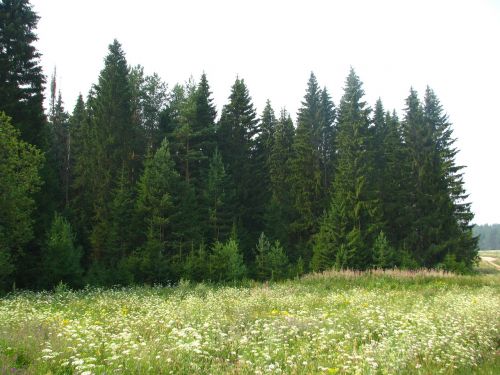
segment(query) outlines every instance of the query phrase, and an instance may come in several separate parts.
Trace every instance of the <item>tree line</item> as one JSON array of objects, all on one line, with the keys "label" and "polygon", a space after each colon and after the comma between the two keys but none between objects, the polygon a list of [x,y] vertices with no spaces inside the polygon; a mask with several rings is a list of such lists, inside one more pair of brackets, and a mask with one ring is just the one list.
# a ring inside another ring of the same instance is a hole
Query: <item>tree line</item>
[{"label": "tree line", "polygon": [[0,283],[5,287],[49,288],[62,281],[72,286],[171,282],[179,279],[225,281],[251,277],[257,279],[279,279],[331,268],[346,269],[439,267],[460,272],[470,272],[477,256],[477,239],[472,232],[472,214],[463,185],[462,167],[455,163],[456,150],[450,122],[433,90],[427,87],[423,99],[411,88],[401,120],[378,100],[373,109],[365,102],[362,82],[351,68],[339,104],[335,105],[328,90],[320,86],[312,72],[295,123],[285,108],[276,114],[269,99],[260,117],[256,111],[244,79],[237,77],[219,117],[206,75],[171,88],[156,74],[146,75],[142,66],[129,66],[121,44],[116,40],[110,45],[101,73],[85,98],[80,94],[71,113],[67,112],[54,74],[50,83],[50,104],[46,115],[43,106],[44,77],[40,65],[40,55],[33,45],[38,18],[27,0],[5,0],[0,3],[0,154]]},{"label": "tree line", "polygon": [[500,224],[485,224],[483,225],[478,225],[474,226],[473,231],[474,235],[476,235],[479,239],[478,245],[480,250],[500,250]]}]

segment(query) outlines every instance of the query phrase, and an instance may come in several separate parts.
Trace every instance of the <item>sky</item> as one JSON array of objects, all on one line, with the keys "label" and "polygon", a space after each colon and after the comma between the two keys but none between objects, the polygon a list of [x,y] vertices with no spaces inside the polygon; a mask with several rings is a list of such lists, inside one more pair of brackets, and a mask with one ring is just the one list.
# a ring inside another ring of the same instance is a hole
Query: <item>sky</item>
[{"label": "sky", "polygon": [[57,66],[57,81],[67,108],[71,111],[79,92],[85,96],[102,69],[109,44],[116,38],[122,45],[130,65],[142,64],[147,74],[157,73],[172,87],[193,77],[196,81],[204,71],[207,75],[219,113],[228,97],[236,76],[244,79],[259,114],[269,98],[277,114],[283,106],[295,116],[304,95],[310,72],[314,72],[320,84],[328,89],[335,103],[340,101],[346,76],[351,65],[364,83],[365,99],[371,106],[380,96],[386,109],[402,112],[411,86],[423,96],[427,84],[434,89],[452,123],[458,149],[457,163],[466,166],[464,178],[477,224],[500,223],[500,150],[500,123],[498,114],[500,107],[500,0],[384,0],[380,1],[286,0],[185,0],[179,1],[161,0],[31,0],[33,7],[39,16],[37,49],[42,53],[41,61],[46,75],[50,77]]}]

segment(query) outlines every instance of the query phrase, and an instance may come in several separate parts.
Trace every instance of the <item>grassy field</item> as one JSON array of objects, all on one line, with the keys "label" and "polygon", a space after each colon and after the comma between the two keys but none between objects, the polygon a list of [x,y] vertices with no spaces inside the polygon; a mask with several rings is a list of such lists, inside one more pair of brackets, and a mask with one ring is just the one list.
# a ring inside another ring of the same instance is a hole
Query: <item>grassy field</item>
[{"label": "grassy field", "polygon": [[483,251],[479,251],[479,255],[481,258],[479,265],[479,272],[483,274],[500,274],[500,250],[485,250]]},{"label": "grassy field", "polygon": [[244,285],[218,287],[204,284],[194,285],[183,283],[176,287],[133,288],[109,290],[94,289],[75,292],[60,290],[55,293],[19,293],[0,299],[0,374],[86,374],[137,373],[168,374],[262,374],[266,373],[307,374],[500,374],[499,348],[500,334],[500,273],[475,276],[457,276],[433,272],[376,272],[363,274],[352,272],[330,272],[319,275],[310,275],[302,279],[275,284],[248,283]]}]

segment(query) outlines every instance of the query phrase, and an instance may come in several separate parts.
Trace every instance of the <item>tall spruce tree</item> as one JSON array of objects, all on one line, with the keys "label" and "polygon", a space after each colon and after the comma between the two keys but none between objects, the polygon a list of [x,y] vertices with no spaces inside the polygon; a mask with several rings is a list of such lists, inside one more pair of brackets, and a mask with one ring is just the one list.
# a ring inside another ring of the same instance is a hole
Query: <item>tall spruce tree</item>
[{"label": "tall spruce tree", "polygon": [[264,221],[264,228],[267,228],[270,223],[270,209],[272,193],[270,176],[271,158],[274,140],[274,136],[277,125],[277,120],[270,101],[268,99],[262,113],[260,125],[261,131],[256,140],[256,146],[254,152],[255,163],[254,168],[254,178],[259,181],[258,188],[255,189],[254,194],[258,195],[258,201],[262,202],[263,206],[263,210],[261,216]]},{"label": "tall spruce tree", "polygon": [[158,150],[152,155],[146,159],[145,168],[138,185],[138,193],[136,207],[140,220],[139,224],[142,229],[142,238],[143,244],[135,255],[135,260],[137,264],[136,277],[140,280],[150,282],[164,282],[173,276],[169,271],[169,267],[175,255],[175,249],[172,245],[171,235],[172,231],[172,225],[171,218],[175,211],[174,198],[178,184],[179,177],[170,154],[168,142],[165,138]]},{"label": "tall spruce tree", "polygon": [[[372,246],[381,228],[381,221],[377,196],[377,189],[374,179],[374,165],[369,115],[371,110],[362,99],[364,95],[361,82],[352,68],[347,78],[343,96],[340,104],[337,139],[338,163],[333,185],[334,190],[330,210],[323,221],[322,226],[315,240],[313,267],[321,269],[330,266],[344,267],[359,269],[369,268],[373,262]],[[325,257],[326,261],[318,261]]]},{"label": "tall spruce tree", "polygon": [[195,114],[193,124],[194,135],[193,142],[193,147],[199,150],[200,157],[194,163],[192,167],[192,174],[196,185],[201,186],[207,175],[209,164],[209,160],[216,148],[215,127],[215,121],[217,114],[215,106],[213,102],[212,93],[205,73],[203,73],[197,86],[195,94]]},{"label": "tall spruce tree", "polygon": [[95,153],[94,152],[94,146],[95,138],[94,133],[95,129],[92,125],[93,115],[93,110],[92,105],[94,98],[93,92],[91,92],[86,103],[81,94],[78,97],[70,121],[73,134],[72,151],[72,164],[71,193],[70,204],[71,222],[76,234],[77,240],[82,246],[84,250],[83,259],[84,266],[87,266],[90,260],[90,235],[93,212],[94,189],[93,170]]},{"label": "tall spruce tree", "polygon": [[235,205],[234,210],[236,223],[239,231],[240,243],[246,260],[252,257],[253,246],[263,226],[263,202],[259,201],[260,195],[255,193],[255,190],[261,188],[255,183],[254,176],[256,172],[257,159],[255,154],[256,144],[256,138],[260,131],[259,122],[248,91],[243,79],[237,78],[231,90],[228,103],[223,108],[217,131],[218,146],[228,173],[231,177],[235,192]]},{"label": "tall spruce tree", "polygon": [[82,188],[90,190],[92,202],[92,228],[90,234],[93,261],[99,263],[105,268],[111,265],[113,249],[107,247],[107,236],[113,224],[111,220],[110,204],[112,200],[112,193],[118,180],[118,174],[124,172],[128,181],[133,184],[140,172],[140,159],[141,151],[138,147],[138,128],[132,117],[132,92],[129,77],[129,70],[121,45],[115,40],[109,47],[109,52],[105,59],[105,65],[100,74],[98,83],[94,88],[95,94],[91,95],[88,100],[90,119],[90,127],[88,144],[89,149],[85,158],[86,170],[79,169],[83,179],[79,181]]},{"label": "tall spruce tree", "polygon": [[[382,176],[379,180],[379,197],[385,233],[390,244],[396,249],[400,250],[404,248],[404,241],[406,228],[410,226],[409,218],[407,214],[408,194],[410,192],[409,181],[409,175],[410,165],[404,149],[401,131],[401,125],[395,111],[392,114],[386,111],[383,132],[375,138],[381,142],[381,145],[376,151],[382,153],[381,159],[383,164],[377,168],[377,172]],[[397,256],[395,262],[399,266]],[[379,128],[374,130],[378,132]]]},{"label": "tall spruce tree", "polygon": [[39,17],[34,12],[28,0],[5,0],[0,3],[0,107],[12,120],[13,125],[20,130],[22,139],[29,143],[37,146],[45,152],[47,148],[47,133],[45,129],[46,120],[43,109],[43,93],[45,80],[40,63],[40,54],[36,49],[34,45],[38,38],[35,33]]},{"label": "tall spruce tree", "polygon": [[336,114],[336,108],[326,88],[321,89],[320,116],[320,122],[319,126],[320,132],[320,161],[322,176],[322,199],[323,207],[326,207],[328,203],[330,195],[330,189],[333,179],[335,167],[335,156],[336,148],[335,144],[336,130],[335,126]]},{"label": "tall spruce tree", "polygon": [[462,262],[470,270],[477,255],[477,240],[473,235],[471,222],[474,216],[469,202],[467,202],[468,195],[465,190],[462,171],[465,167],[456,165],[455,157],[458,152],[454,145],[455,141],[452,135],[452,128],[447,116],[444,112],[438,98],[432,89],[427,87],[424,99],[424,121],[432,130],[440,160],[441,175],[447,188],[447,194],[450,201],[452,214],[442,218],[444,237],[442,241],[447,244],[444,251],[455,258],[458,262]]},{"label": "tall spruce tree", "polygon": [[287,250],[290,248],[289,237],[289,223],[292,212],[292,199],[289,182],[290,174],[290,161],[292,157],[293,150],[292,148],[295,131],[292,120],[288,112],[283,109],[278,120],[274,131],[268,163],[269,177],[270,202],[267,207],[266,214],[266,231],[271,237],[280,241]]},{"label": "tall spruce tree", "polygon": [[70,133],[69,114],[65,111],[60,90],[56,96],[56,72],[54,69],[54,74],[51,80],[51,88],[49,115],[49,126],[50,130],[49,147],[47,154],[47,158],[49,163],[53,169],[55,184],[54,198],[57,202],[57,206],[60,212],[64,208],[68,208],[69,203],[70,168],[71,140]]},{"label": "tall spruce tree", "polygon": [[446,227],[449,223],[451,211],[451,203],[444,178],[441,172],[441,164],[440,155],[432,126],[429,122],[425,121],[424,111],[416,91],[411,89],[410,94],[406,100],[406,109],[403,124],[403,129],[405,148],[411,167],[409,171],[409,183],[408,204],[409,226],[404,242],[405,248],[411,253],[419,265],[427,267],[431,267],[444,258],[447,246],[444,241]]},{"label": "tall spruce tree", "polygon": [[292,259],[297,260],[300,256],[308,262],[311,256],[309,242],[311,235],[317,231],[318,225],[318,218],[323,209],[322,204],[322,189],[321,150],[320,152],[322,130],[320,126],[321,120],[320,112],[321,104],[321,93],[315,75],[311,73],[302,105],[298,114],[297,127],[292,148],[293,152],[290,161],[290,187],[292,191],[293,206],[295,213],[290,224],[292,235],[292,241],[295,245],[295,250]]}]

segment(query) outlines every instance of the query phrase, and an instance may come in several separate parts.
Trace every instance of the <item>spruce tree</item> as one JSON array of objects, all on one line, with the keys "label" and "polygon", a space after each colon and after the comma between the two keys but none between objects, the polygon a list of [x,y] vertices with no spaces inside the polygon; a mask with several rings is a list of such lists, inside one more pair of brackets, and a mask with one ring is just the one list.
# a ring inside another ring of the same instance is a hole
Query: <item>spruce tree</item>
[{"label": "spruce tree", "polygon": [[431,267],[443,259],[446,252],[445,231],[450,222],[450,215],[452,215],[452,207],[445,181],[441,172],[441,164],[440,155],[434,135],[434,131],[431,124],[425,120],[424,111],[416,92],[412,88],[406,101],[407,106],[403,123],[403,129],[405,148],[411,167],[409,171],[408,213],[410,226],[407,231],[404,241],[405,247],[420,266]]},{"label": "spruce tree", "polygon": [[93,212],[94,190],[93,170],[95,163],[95,159],[94,144],[95,140],[94,133],[94,127],[92,126],[93,114],[92,104],[93,100],[92,92],[89,96],[87,103],[83,100],[83,95],[79,95],[70,120],[73,137],[72,138],[72,159],[71,196],[70,201],[71,211],[71,222],[76,233],[77,239],[84,249],[83,261],[84,267],[88,264],[90,256],[89,251],[91,247],[90,242],[90,235]]},{"label": "spruce tree", "polygon": [[141,130],[144,150],[157,149],[166,134],[161,134],[160,126],[161,117],[167,106],[168,100],[168,86],[155,72],[151,75],[145,75],[143,67],[139,65],[130,69],[129,80],[131,85],[132,95],[132,111],[134,121]]},{"label": "spruce tree", "polygon": [[259,122],[244,80],[237,78],[231,90],[228,104],[224,106],[217,129],[218,146],[228,173],[231,177],[235,193],[235,203],[234,212],[236,216],[235,221],[238,227],[241,240],[241,245],[246,261],[252,257],[251,250],[255,241],[263,226],[263,220],[264,202],[260,201],[260,194],[255,192],[260,188],[253,177],[257,171],[255,167],[258,165],[255,153],[256,145],[256,138],[260,131]]},{"label": "spruce tree", "polygon": [[[372,264],[373,258],[372,250],[374,241],[381,228],[381,221],[377,196],[377,188],[374,182],[374,165],[369,114],[371,110],[362,99],[364,95],[361,82],[352,68],[348,77],[339,109],[338,133],[337,138],[338,162],[333,185],[333,196],[330,211],[326,216],[315,242],[314,251],[318,256],[333,251],[342,252],[335,255],[337,266],[359,269],[369,268]],[[326,256],[332,261],[333,254]],[[322,263],[316,260],[313,265]]]},{"label": "spruce tree", "polygon": [[456,165],[455,157],[458,152],[454,145],[455,141],[452,135],[452,126],[443,110],[438,98],[432,89],[427,87],[424,99],[424,121],[432,130],[440,160],[441,175],[447,188],[447,193],[451,206],[451,215],[448,209],[448,217],[442,218],[444,232],[442,241],[447,243],[446,253],[455,256],[456,262],[463,262],[465,268],[472,269],[473,262],[477,256],[477,240],[473,235],[471,222],[474,216],[469,202],[467,202],[468,195],[465,190],[462,171],[465,167]]},{"label": "spruce tree", "polygon": [[59,283],[64,283],[71,287],[80,287],[82,280],[83,270],[80,263],[82,251],[75,243],[75,237],[70,224],[64,217],[56,212],[50,230],[47,235],[46,243],[42,251],[42,267],[43,273],[41,276],[42,282],[42,286],[46,288],[51,288],[55,286]]},{"label": "spruce tree", "polygon": [[336,132],[335,124],[336,116],[336,108],[326,88],[321,89],[320,116],[320,123],[319,127],[320,131],[320,160],[322,175],[322,196],[323,206],[325,207],[328,203],[330,195],[330,188],[333,181],[335,166],[335,158],[336,148],[335,144]]},{"label": "spruce tree", "polygon": [[204,225],[206,229],[206,233],[205,237],[209,244],[215,241],[225,241],[229,236],[233,222],[233,213],[231,209],[233,201],[233,191],[230,180],[226,173],[222,158],[217,147],[210,161],[209,169],[206,183],[206,187],[204,191],[204,200],[206,209],[204,213],[206,219]]},{"label": "spruce tree", "polygon": [[53,169],[55,184],[54,198],[59,209],[68,208],[69,203],[70,168],[71,140],[70,133],[69,114],[65,111],[60,90],[56,96],[56,78],[54,69],[54,74],[51,80],[51,91],[49,117],[50,138],[49,139],[49,150],[47,154],[48,163]]},{"label": "spruce tree", "polygon": [[387,129],[383,140],[384,168],[381,172],[384,177],[379,189],[379,195],[386,234],[391,245],[400,250],[404,248],[405,231],[410,225],[409,219],[411,220],[407,214],[408,196],[410,192],[409,178],[411,166],[407,157],[402,137],[401,124],[394,110],[392,113],[386,112],[385,124]]},{"label": "spruce tree", "polygon": [[193,147],[200,150],[200,156],[195,162],[192,169],[192,175],[195,181],[199,188],[206,177],[210,158],[213,154],[216,148],[215,129],[215,121],[217,114],[215,106],[213,102],[212,93],[205,73],[203,73],[197,86],[195,94],[195,112],[193,128],[194,132]]},{"label": "spruce tree", "polygon": [[290,174],[290,163],[293,151],[292,148],[295,131],[292,120],[289,114],[286,110],[282,110],[274,131],[268,163],[269,177],[270,202],[267,207],[265,219],[266,221],[266,230],[269,234],[271,238],[279,240],[287,250],[290,248],[289,237],[289,223],[293,208],[289,182]]},{"label": "spruce tree", "polygon": [[86,181],[86,188],[90,188],[93,196],[92,230],[90,236],[92,247],[92,254],[94,261],[99,262],[109,263],[108,255],[114,251],[107,247],[107,235],[112,225],[110,207],[112,199],[111,193],[116,185],[120,171],[124,170],[129,182],[134,183],[140,171],[140,159],[141,151],[137,145],[138,129],[132,118],[132,92],[129,77],[129,69],[121,45],[115,40],[109,47],[109,52],[105,60],[105,66],[100,74],[98,84],[94,87],[95,96],[91,101],[92,112],[90,141],[91,165],[90,181]]},{"label": "spruce tree", "polygon": [[43,93],[45,80],[40,63],[40,54],[36,49],[34,45],[38,38],[35,31],[39,17],[34,12],[28,0],[5,0],[0,3],[0,107],[12,120],[13,125],[20,130],[21,138],[29,143],[37,146],[45,152],[47,148],[47,142],[46,121],[43,109]]},{"label": "spruce tree", "polygon": [[176,194],[176,189],[178,185],[179,176],[174,167],[174,163],[170,155],[168,142],[165,138],[158,150],[151,156],[146,159],[145,168],[139,182],[136,208],[142,235],[143,244],[134,256],[138,266],[138,279],[149,282],[160,282],[168,280],[172,275],[169,271],[169,264],[173,259],[175,250],[172,246],[171,239],[172,226],[171,218],[175,210],[173,198]]},{"label": "spruce tree", "polygon": [[322,203],[322,190],[321,150],[320,152],[322,135],[320,110],[321,106],[321,94],[315,75],[311,74],[302,106],[299,110],[297,125],[293,145],[293,152],[290,161],[290,187],[292,191],[293,206],[295,213],[290,224],[292,241],[295,245],[294,260],[301,257],[308,262],[311,256],[309,242],[311,235],[317,231],[318,225],[318,218],[323,210]]}]

